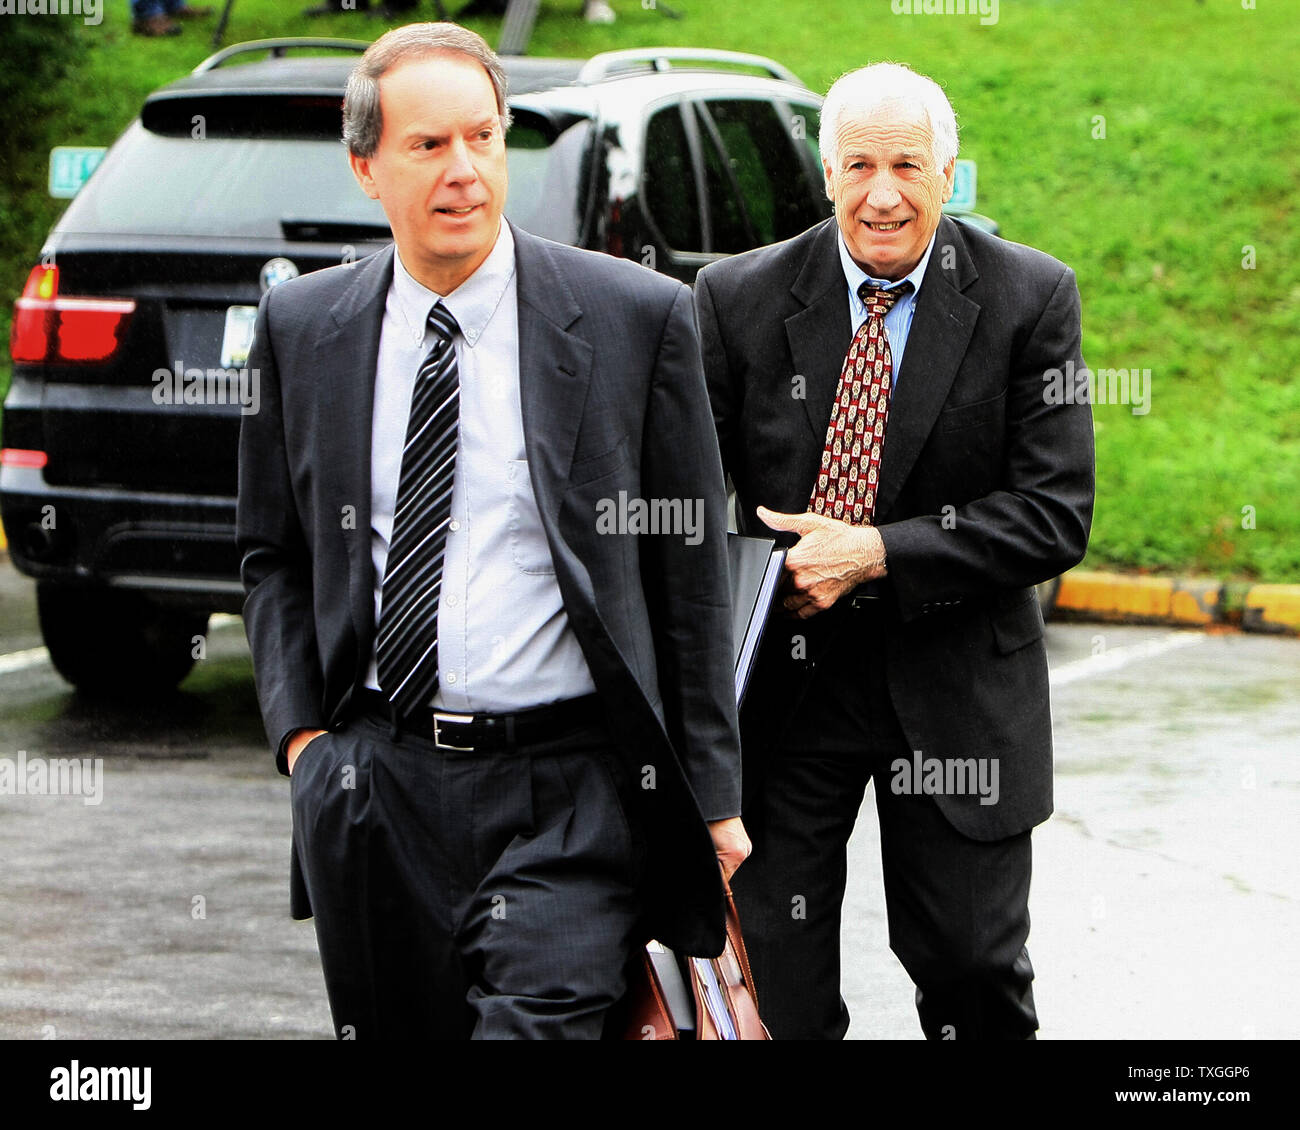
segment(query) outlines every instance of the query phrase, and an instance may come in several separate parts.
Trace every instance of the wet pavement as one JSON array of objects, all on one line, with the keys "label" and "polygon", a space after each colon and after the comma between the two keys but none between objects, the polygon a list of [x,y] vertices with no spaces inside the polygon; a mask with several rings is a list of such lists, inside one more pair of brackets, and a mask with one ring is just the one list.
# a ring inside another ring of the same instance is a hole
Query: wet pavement
[{"label": "wet pavement", "polygon": [[[1112,625],[1048,625],[1056,757],[1054,817],[1035,831],[1030,948],[1042,1039],[1293,1039],[1300,1035],[1295,940],[1300,931],[1300,640]],[[845,992],[854,1020],[849,1037],[919,1038],[909,980],[886,946],[874,807],[866,804],[851,849],[850,900],[842,954],[857,969]]]},{"label": "wet pavement", "polygon": [[[311,924],[288,919],[287,886],[290,821],[287,782],[275,773],[261,732],[241,623],[233,617],[213,621],[204,658],[174,701],[154,708],[91,706],[70,692],[40,652],[30,582],[0,561],[0,759],[102,758],[103,775],[83,778],[79,796],[0,795],[0,1038],[328,1037],[331,1029]],[[1051,624],[1048,629],[1056,735],[1056,814],[1036,832],[1031,938],[1042,1038],[1239,1039],[1297,1036],[1295,939],[1300,931],[1297,803],[1300,799],[1300,640],[1109,626]],[[887,946],[873,803],[867,799],[852,845],[844,937],[845,993],[853,1019],[850,1038],[920,1038],[909,981]]]}]

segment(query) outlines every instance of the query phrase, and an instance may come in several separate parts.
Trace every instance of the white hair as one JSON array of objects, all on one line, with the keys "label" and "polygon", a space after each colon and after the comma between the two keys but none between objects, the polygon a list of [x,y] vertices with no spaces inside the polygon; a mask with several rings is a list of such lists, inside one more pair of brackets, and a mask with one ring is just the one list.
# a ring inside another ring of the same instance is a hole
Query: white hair
[{"label": "white hair", "polygon": [[824,99],[820,122],[819,145],[822,158],[834,169],[838,166],[837,133],[846,114],[868,115],[881,106],[896,102],[912,109],[924,111],[933,134],[933,153],[936,171],[942,171],[958,154],[958,129],[955,114],[942,88],[933,80],[897,63],[876,63],[845,74],[832,84]]}]

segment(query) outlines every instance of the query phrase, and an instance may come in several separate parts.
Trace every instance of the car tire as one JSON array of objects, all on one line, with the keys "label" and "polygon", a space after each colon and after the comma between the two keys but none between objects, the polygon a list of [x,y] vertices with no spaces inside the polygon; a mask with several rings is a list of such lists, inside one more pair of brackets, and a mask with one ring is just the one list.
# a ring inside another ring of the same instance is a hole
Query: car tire
[{"label": "car tire", "polygon": [[1061,585],[1061,578],[1059,576],[1038,584],[1036,590],[1040,608],[1044,621],[1048,620],[1052,615],[1055,609]]},{"label": "car tire", "polygon": [[137,699],[173,691],[196,663],[194,637],[206,633],[208,614],[160,607],[139,594],[103,588],[80,588],[45,583],[37,585],[37,607],[42,634],[53,664],[61,676],[81,692],[90,696]]}]

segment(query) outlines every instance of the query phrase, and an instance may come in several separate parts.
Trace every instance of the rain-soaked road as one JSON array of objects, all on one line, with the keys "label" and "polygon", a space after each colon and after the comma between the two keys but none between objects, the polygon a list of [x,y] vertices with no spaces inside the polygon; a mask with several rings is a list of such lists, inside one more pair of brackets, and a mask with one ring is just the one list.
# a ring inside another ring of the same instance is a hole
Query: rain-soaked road
[{"label": "rain-soaked road", "polygon": [[[40,651],[30,585],[0,561],[0,759],[102,758],[102,776],[86,778],[78,796],[0,795],[0,1038],[327,1037],[331,1028],[310,924],[287,916],[288,793],[265,751],[240,622],[230,617],[211,626],[207,654],[173,703],[150,710],[85,705],[61,682]],[[1043,1038],[1294,1038],[1300,1034],[1294,965],[1300,891],[1300,640],[1054,623],[1048,627],[1057,738],[1056,815],[1035,833],[1032,952]],[[919,1038],[909,981],[887,947],[873,804],[867,803],[852,845],[844,943],[845,989],[856,1038]]]}]

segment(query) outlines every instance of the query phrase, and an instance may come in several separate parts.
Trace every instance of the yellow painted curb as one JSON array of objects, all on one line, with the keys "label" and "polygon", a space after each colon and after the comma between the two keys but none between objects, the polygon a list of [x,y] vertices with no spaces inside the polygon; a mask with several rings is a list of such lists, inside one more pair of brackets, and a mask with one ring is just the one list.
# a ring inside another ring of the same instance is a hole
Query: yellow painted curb
[{"label": "yellow painted curb", "polygon": [[1273,585],[1252,585],[1246,594],[1243,612],[1243,629],[1271,632],[1300,632],[1300,585]]},{"label": "yellow painted curb", "polygon": [[1057,608],[1086,614],[1101,619],[1132,620],[1149,620],[1189,625],[1207,625],[1217,620],[1221,586],[1216,582],[1180,581],[1176,579],[1074,571],[1064,575],[1057,601]]}]

